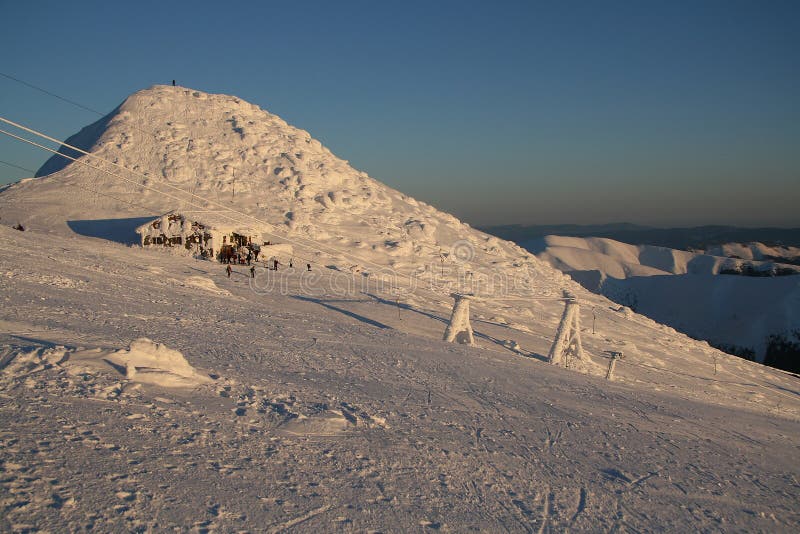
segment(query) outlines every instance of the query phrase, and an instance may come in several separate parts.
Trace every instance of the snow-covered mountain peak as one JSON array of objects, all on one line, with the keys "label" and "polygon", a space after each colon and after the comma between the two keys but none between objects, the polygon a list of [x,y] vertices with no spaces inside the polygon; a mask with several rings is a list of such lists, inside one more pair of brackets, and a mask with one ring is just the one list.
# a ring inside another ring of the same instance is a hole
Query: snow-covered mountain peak
[{"label": "snow-covered mountain peak", "polygon": [[[209,94],[181,87],[157,86],[133,94],[108,115],[67,140],[66,144],[91,152],[74,163],[56,154],[40,169],[41,179],[25,181],[4,192],[6,216],[31,227],[50,230],[64,226],[64,221],[151,216],[167,212],[189,212],[200,218],[221,217],[262,229],[265,240],[288,241],[305,248],[306,256],[341,267],[373,270],[386,267],[405,275],[424,272],[445,260],[464,273],[486,267],[531,271],[520,278],[553,280],[556,286],[565,282],[559,273],[542,264],[521,248],[474,230],[451,216],[388,187],[337,157],[305,131],[294,127],[269,112],[233,96]],[[79,155],[62,146],[61,153]]]},{"label": "snow-covered mountain peak", "polygon": [[[115,110],[66,142],[89,151],[100,158],[113,161],[137,174],[149,176],[152,185],[161,181],[207,194],[248,193],[258,196],[277,194],[306,198],[315,194],[356,188],[365,181],[365,175],[354,170],[344,161],[334,156],[307,132],[289,125],[277,116],[236,97],[204,93],[181,87],[156,86],[132,94]],[[38,174],[50,174],[67,166],[70,162],[59,156],[53,156]],[[249,196],[240,197],[238,203],[247,209]]]},{"label": "snow-covered mountain peak", "polygon": [[[158,194],[165,185],[170,195],[192,194],[209,202],[224,201],[228,207],[250,214],[268,215],[269,222],[295,226],[303,213],[323,212],[338,204],[360,212],[387,206],[391,202],[388,189],[334,155],[307,132],[289,125],[278,117],[234,96],[209,94],[181,87],[155,86],[131,95],[114,111],[67,140],[67,144],[89,151],[97,158],[91,162],[122,177],[114,177],[54,155],[40,170],[38,176],[59,173],[57,181],[87,186],[99,186],[98,192],[132,195],[157,211],[177,209],[176,199]],[[113,161],[117,166],[102,166],[101,161]],[[77,155],[69,148],[61,148],[63,153]]]}]

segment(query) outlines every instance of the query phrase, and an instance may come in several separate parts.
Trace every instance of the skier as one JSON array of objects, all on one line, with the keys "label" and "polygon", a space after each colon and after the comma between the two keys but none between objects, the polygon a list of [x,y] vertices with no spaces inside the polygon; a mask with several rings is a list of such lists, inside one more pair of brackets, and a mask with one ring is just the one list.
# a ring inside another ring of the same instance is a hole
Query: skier
[{"label": "skier", "polygon": [[232,269],[229,263],[226,268],[227,277],[230,278],[232,270]]},{"label": "skier", "polygon": [[278,259],[275,259],[274,262],[274,270],[277,271],[278,269],[279,263]]},{"label": "skier", "polygon": [[309,263],[307,263],[307,271],[309,271],[310,273],[311,269],[311,264]]},{"label": "skier", "polygon": [[252,258],[252,254],[249,250],[246,257],[247,265],[250,265],[251,263]]},{"label": "skier", "polygon": [[255,278],[255,266],[251,266],[250,268],[251,278]]}]

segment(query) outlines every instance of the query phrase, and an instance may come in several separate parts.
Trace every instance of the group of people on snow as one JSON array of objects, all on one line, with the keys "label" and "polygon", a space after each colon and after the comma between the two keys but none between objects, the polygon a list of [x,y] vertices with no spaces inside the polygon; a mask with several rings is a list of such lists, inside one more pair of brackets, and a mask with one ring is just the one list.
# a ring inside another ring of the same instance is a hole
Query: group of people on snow
[{"label": "group of people on snow", "polygon": [[[279,270],[280,262],[276,257],[265,262],[267,270]],[[247,263],[250,267],[250,277],[255,279],[255,271],[256,267],[253,263],[251,266],[251,258],[249,254],[246,259]],[[233,271],[231,265],[237,263],[230,261],[222,261],[227,264],[225,271],[229,279]],[[288,265],[290,269],[294,269],[293,259],[290,259]],[[312,269],[310,263],[306,263],[306,268],[309,273]]]},{"label": "group of people on snow", "polygon": [[238,250],[232,247],[223,248],[220,254],[220,261],[225,264],[242,264],[251,265],[251,262],[258,261],[258,256],[260,252],[260,248],[253,247],[248,245],[247,247],[242,247]]}]

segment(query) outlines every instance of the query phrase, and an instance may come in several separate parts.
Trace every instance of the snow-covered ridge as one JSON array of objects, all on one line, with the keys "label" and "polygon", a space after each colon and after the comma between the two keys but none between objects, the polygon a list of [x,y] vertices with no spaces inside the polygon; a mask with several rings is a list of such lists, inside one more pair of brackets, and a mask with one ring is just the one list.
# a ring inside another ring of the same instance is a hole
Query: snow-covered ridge
[{"label": "snow-covered ridge", "polygon": [[711,249],[707,252],[697,251],[686,251],[647,245],[633,245],[606,238],[591,237],[587,238],[548,235],[539,240],[523,243],[526,248],[536,253],[538,258],[565,272],[574,273],[578,276],[594,272],[601,283],[608,277],[620,279],[636,276],[733,273],[749,270],[766,273],[777,271],[800,273],[800,266],[776,263],[765,258],[782,257],[791,252],[788,248],[781,251],[756,243],[746,246],[727,245]]},{"label": "snow-covered ridge", "polygon": [[791,263],[796,265],[800,264],[800,248],[788,246],[768,246],[762,243],[756,242],[749,243],[727,243],[710,247],[700,252],[711,255],[748,260],[767,260],[782,263]]}]

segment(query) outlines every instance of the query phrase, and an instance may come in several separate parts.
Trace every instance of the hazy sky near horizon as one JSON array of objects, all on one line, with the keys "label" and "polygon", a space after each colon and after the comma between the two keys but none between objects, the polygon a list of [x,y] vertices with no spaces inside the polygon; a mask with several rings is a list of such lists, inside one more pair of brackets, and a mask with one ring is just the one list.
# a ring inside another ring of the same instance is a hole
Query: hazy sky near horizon
[{"label": "hazy sky near horizon", "polygon": [[[0,72],[106,114],[136,90],[177,80],[178,85],[239,96],[304,129],[358,169],[387,184],[476,225],[511,223],[600,223],[624,221],[664,226],[709,224],[800,226],[800,2],[794,1],[481,1],[439,1],[167,2],[23,2],[0,0]],[[0,75],[0,115],[64,139],[99,116]],[[28,177],[49,155],[0,134],[0,184]]]}]

